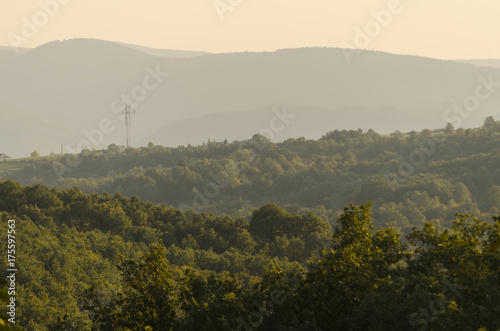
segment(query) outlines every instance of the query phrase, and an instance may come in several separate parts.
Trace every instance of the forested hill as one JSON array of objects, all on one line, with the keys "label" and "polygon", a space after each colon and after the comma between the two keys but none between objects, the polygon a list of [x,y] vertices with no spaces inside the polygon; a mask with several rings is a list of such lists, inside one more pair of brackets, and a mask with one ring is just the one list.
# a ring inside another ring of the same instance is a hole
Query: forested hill
[{"label": "forested hill", "polygon": [[318,140],[290,139],[280,143],[271,143],[258,134],[246,142],[209,142],[202,146],[181,146],[177,148],[166,148],[150,144],[149,148],[129,149],[120,152],[113,144],[106,150],[61,156],[55,159],[27,162],[23,169],[3,174],[3,178],[9,178],[25,184],[41,183],[61,188],[78,187],[88,193],[119,192],[126,196],[135,196],[153,203],[166,203],[177,208],[248,217],[253,209],[271,201],[291,212],[312,211],[331,222],[342,212],[344,206],[350,203],[362,203],[369,200],[374,202],[374,218],[376,226],[390,225],[406,232],[413,226],[421,225],[426,221],[433,221],[442,226],[449,226],[457,211],[488,217],[500,212],[500,124],[490,119],[486,126],[475,129],[449,129],[436,132],[427,130],[405,134],[397,132],[385,137],[372,131],[331,131]]},{"label": "forested hill", "polygon": [[[0,231],[15,236],[17,271],[16,276],[16,324],[28,330],[314,330],[419,330],[423,328],[447,330],[493,330],[500,325],[499,313],[500,218],[496,216],[492,222],[458,214],[451,229],[442,231],[430,223],[411,231],[404,242],[394,228],[374,229],[370,204],[346,207],[332,228],[315,214],[291,214],[270,203],[254,210],[249,220],[181,211],[163,204],[157,205],[120,195],[85,194],[76,188],[61,191],[41,185],[23,187],[14,181],[0,181]],[[0,303],[7,298],[5,289],[0,289]],[[1,313],[0,322],[5,321],[6,314]],[[6,241],[2,241],[2,247],[6,251]]]},{"label": "forested hill", "polygon": [[[119,115],[127,102],[138,111],[133,118],[133,144],[153,136],[155,143],[171,147],[189,143],[199,144],[213,135],[199,137],[198,122],[201,117],[211,132],[223,133],[230,141],[246,139],[246,129],[258,129],[252,124],[268,118],[258,111],[285,106],[293,107],[300,111],[310,110],[308,120],[298,120],[280,134],[288,138],[296,131],[309,138],[318,138],[314,129],[324,122],[325,117],[336,116],[328,130],[353,128],[344,122],[355,113],[360,115],[353,120],[363,129],[372,128],[386,134],[397,129],[406,131],[441,127],[443,120],[443,113],[455,103],[462,103],[484,86],[480,103],[481,111],[467,111],[464,127],[479,126],[486,115],[495,115],[500,106],[500,93],[496,93],[500,76],[500,69],[421,57],[362,50],[346,57],[346,50],[337,48],[308,48],[284,49],[271,52],[252,52],[208,54],[160,51],[92,39],[74,39],[47,43],[23,54],[0,52],[0,117],[5,120],[0,133],[0,140],[9,141],[0,152],[15,157],[23,157],[36,150],[44,154],[59,150],[62,142],[70,154],[86,136],[83,132],[99,128],[102,119],[111,120],[115,128],[93,143],[98,150],[123,139],[123,125]],[[170,127],[184,125],[188,121],[191,129],[176,132],[175,141],[170,136]],[[237,126],[218,126],[218,118]],[[242,121],[231,122],[236,117]],[[147,91],[137,94],[138,89]]]}]

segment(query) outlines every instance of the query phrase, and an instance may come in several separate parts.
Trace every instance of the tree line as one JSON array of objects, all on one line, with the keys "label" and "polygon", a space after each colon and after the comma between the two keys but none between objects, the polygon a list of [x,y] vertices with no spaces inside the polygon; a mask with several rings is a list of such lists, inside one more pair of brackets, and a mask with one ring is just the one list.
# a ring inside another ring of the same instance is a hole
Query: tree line
[{"label": "tree line", "polygon": [[470,213],[487,219],[500,211],[500,123],[489,118],[483,127],[475,129],[454,129],[451,124],[440,130],[403,133],[397,131],[390,135],[381,135],[371,130],[334,130],[317,140],[291,139],[275,144],[259,134],[246,141],[226,142],[209,142],[200,146],[181,146],[174,148],[155,146],[120,151],[111,144],[107,150],[85,151],[78,155],[64,155],[55,160],[35,160],[22,169],[4,176],[26,185],[39,184],[66,189],[76,186],[87,193],[120,193],[128,197],[135,196],[155,204],[166,203],[179,209],[248,218],[253,210],[271,201],[289,212],[303,213],[313,212],[333,224],[349,203],[361,204],[369,200],[374,202],[373,216],[376,226],[391,226],[406,234],[415,226],[421,226],[426,222],[434,222],[441,228],[451,227],[455,212]]}]

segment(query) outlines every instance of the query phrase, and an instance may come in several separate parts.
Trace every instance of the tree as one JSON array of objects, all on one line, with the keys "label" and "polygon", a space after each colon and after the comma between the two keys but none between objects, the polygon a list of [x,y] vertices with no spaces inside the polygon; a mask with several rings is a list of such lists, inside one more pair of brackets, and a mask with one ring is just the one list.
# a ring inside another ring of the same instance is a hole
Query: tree
[{"label": "tree", "polygon": [[448,330],[468,328],[475,330],[485,327],[489,330],[496,330],[500,324],[500,317],[498,313],[500,296],[498,267],[500,262],[500,256],[497,251],[500,238],[500,222],[495,218],[495,225],[480,220],[470,215],[457,214],[457,218],[454,222],[452,228],[440,231],[431,223],[426,223],[422,230],[413,230],[408,237],[410,244],[416,247],[414,254],[415,258],[408,259],[408,267],[406,271],[407,288],[413,289],[412,293],[407,290],[403,302],[414,302],[414,313],[410,315],[414,327],[416,323],[434,330]]},{"label": "tree", "polygon": [[318,262],[310,261],[310,271],[307,276],[306,287],[311,294],[305,295],[311,298],[310,310],[314,312],[315,318],[321,329],[346,329],[348,325],[348,320],[352,313],[354,308],[363,298],[374,284],[376,277],[371,261],[371,255],[374,250],[372,241],[373,227],[371,216],[371,202],[366,205],[356,206],[351,204],[350,208],[345,208],[344,212],[338,220],[339,226],[336,227],[332,240],[332,249]]},{"label": "tree", "polygon": [[118,146],[115,144],[112,144],[108,145],[108,146],[107,150],[111,152],[115,152],[119,150]]},{"label": "tree", "polygon": [[487,191],[485,195],[482,200],[483,204],[484,204],[482,210],[488,211],[493,214],[500,212],[500,186],[494,185],[487,190]]},{"label": "tree", "polygon": [[268,204],[258,209],[254,210],[252,216],[251,221],[249,226],[249,230],[252,235],[264,239],[268,240],[272,240],[275,236],[283,234],[283,229],[288,213],[284,210],[274,204]]},{"label": "tree", "polygon": [[391,132],[391,136],[397,137],[401,137],[402,135],[402,134],[399,130],[395,130],[392,134]]},{"label": "tree", "polygon": [[40,153],[36,150],[31,153],[31,157],[39,157],[40,155]]},{"label": "tree", "polygon": [[236,330],[238,326],[238,319],[244,312],[243,300],[246,296],[246,289],[239,284],[236,279],[231,278],[228,273],[224,273],[221,277],[217,277],[213,274],[207,278],[194,274],[193,270],[187,269],[184,277],[180,284],[180,306],[184,314],[178,321],[175,326],[175,330]]},{"label": "tree", "polygon": [[495,124],[495,120],[494,120],[493,116],[489,116],[485,119],[483,127],[486,128],[493,126]]},{"label": "tree", "polygon": [[311,213],[303,215],[292,214],[273,204],[267,204],[258,209],[254,210],[249,227],[250,233],[261,240],[272,242],[277,241],[273,244],[274,252],[280,252],[292,259],[297,260],[305,259],[309,258],[314,250],[319,246],[324,247],[330,237],[331,231],[329,224],[319,217]]},{"label": "tree", "polygon": [[453,123],[452,125],[450,122],[448,122],[445,127],[445,133],[451,133],[454,129]]},{"label": "tree", "polygon": [[123,259],[119,268],[122,274],[122,282],[123,290],[119,294],[117,300],[105,306],[95,300],[96,296],[88,296],[88,303],[87,307],[94,311],[97,319],[101,326],[111,326],[115,329],[148,330],[172,330],[175,322],[177,309],[179,304],[176,290],[174,288],[171,275],[168,269],[164,252],[164,246],[160,243],[150,245],[149,250],[139,262]]},{"label": "tree", "polygon": [[12,180],[2,181],[0,179],[0,211],[12,212],[16,212],[25,202],[25,195],[23,191],[23,187],[18,183]]}]

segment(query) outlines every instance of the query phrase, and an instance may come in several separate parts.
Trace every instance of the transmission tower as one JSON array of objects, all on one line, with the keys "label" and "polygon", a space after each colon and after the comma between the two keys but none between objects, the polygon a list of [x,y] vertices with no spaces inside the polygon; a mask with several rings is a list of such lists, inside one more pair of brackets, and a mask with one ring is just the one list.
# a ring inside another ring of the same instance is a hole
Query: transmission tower
[{"label": "transmission tower", "polygon": [[130,104],[127,104],[122,112],[123,113],[125,117],[126,135],[126,148],[128,148],[130,147],[129,140],[129,128],[131,124],[130,120],[130,116],[131,114],[135,114],[135,109],[133,110],[131,110]]}]

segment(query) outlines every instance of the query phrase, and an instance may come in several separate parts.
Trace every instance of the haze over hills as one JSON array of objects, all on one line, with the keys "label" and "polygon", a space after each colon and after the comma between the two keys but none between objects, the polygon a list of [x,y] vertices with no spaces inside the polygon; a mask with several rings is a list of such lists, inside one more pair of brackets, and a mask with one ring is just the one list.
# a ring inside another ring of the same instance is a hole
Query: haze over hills
[{"label": "haze over hills", "polygon": [[148,54],[154,56],[170,58],[189,58],[201,56],[209,54],[208,52],[195,51],[173,50],[161,49],[157,49],[141,46],[131,44],[123,43],[119,43],[119,44]]},{"label": "haze over hills", "polygon": [[471,60],[457,60],[457,62],[459,62],[471,64],[478,66],[486,67],[499,68],[500,68],[500,59],[475,59]]},{"label": "haze over hills", "polygon": [[[478,67],[470,64],[369,51],[353,54],[351,63],[347,63],[343,50],[328,48],[285,49],[274,52],[250,53],[206,54],[199,52],[171,53],[121,45],[117,43],[88,39],[76,39],[60,42],[51,42],[27,53],[13,55],[0,50],[0,104],[2,111],[0,137],[0,152],[16,157],[26,156],[36,148],[43,154],[59,150],[61,143],[68,147],[67,152],[73,151],[87,139],[95,149],[106,148],[110,143],[123,144],[125,128],[119,114],[124,104],[121,97],[135,93],[131,100],[137,111],[132,117],[131,137],[134,145],[152,140],[156,144],[175,147],[179,144],[198,144],[207,139],[243,139],[268,127],[272,109],[287,107],[298,111],[301,117],[274,139],[303,136],[310,138],[318,137],[330,130],[349,128],[373,128],[382,133],[404,130],[445,127],[443,116],[448,108],[474,94],[480,77],[500,82],[500,69]],[[500,93],[493,93],[475,112],[461,116],[464,128],[478,126],[487,116],[497,114],[500,107]],[[109,119],[115,127],[101,136],[95,131],[103,119]],[[13,132],[22,137],[36,133],[37,139],[11,139]],[[26,119],[38,125],[36,132]],[[91,138],[86,137],[82,130],[87,130]],[[152,90],[146,91],[144,83]]]},{"label": "haze over hills", "polygon": [[[118,44],[140,51],[147,54],[160,57],[173,58],[188,58],[200,56],[209,54],[208,52],[196,51],[177,50],[165,49],[157,49],[143,46],[124,43],[118,42]],[[32,50],[32,48],[26,48],[20,47],[16,48],[7,46],[0,46],[0,51],[5,51],[11,54],[19,52],[24,54]]]},{"label": "haze over hills", "polygon": [[[336,107],[332,108],[296,107],[280,107],[210,114],[189,119],[176,121],[147,136],[140,141],[141,145],[160,141],[169,142],[170,146],[187,145],[198,145],[209,140],[220,142],[226,139],[230,142],[249,138],[258,132],[273,141],[282,141],[289,138],[306,137],[310,139],[318,139],[334,128],[338,129],[353,130],[361,129],[365,131],[372,129],[378,132],[387,131],[387,117],[398,123],[403,123],[400,129],[404,132],[410,131],[417,126],[433,120],[431,115],[421,114],[411,109],[396,109],[389,107]],[[359,118],[363,119],[361,124]]]}]

